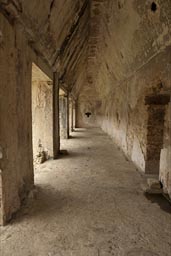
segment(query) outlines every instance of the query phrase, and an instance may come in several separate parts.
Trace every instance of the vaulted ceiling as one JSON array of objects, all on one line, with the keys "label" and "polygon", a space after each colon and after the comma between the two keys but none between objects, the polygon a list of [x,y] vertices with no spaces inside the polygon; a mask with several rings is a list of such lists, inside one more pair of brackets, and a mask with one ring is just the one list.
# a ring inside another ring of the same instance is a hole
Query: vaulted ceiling
[{"label": "vaulted ceiling", "polygon": [[[53,69],[58,71],[60,75],[60,80],[63,86],[71,92],[73,88],[73,92],[77,94],[83,80],[87,80],[87,73],[86,75],[87,65],[88,39],[89,39],[90,4],[89,0],[48,0],[36,0],[32,1],[24,0],[0,0],[0,7],[1,9],[11,22],[15,21],[22,24],[30,45],[34,51],[42,57]],[[77,89],[72,87],[76,84]]]},{"label": "vaulted ceiling", "polygon": [[92,93],[97,92],[102,97],[110,93],[111,88],[118,85],[140,69],[154,57],[158,53],[171,44],[171,4],[170,0],[155,0],[156,10],[152,10],[151,6],[153,2],[152,0],[140,1],[142,0],[29,0],[0,0],[0,8],[11,22],[15,21],[23,27],[29,43],[33,50],[54,70],[59,71],[60,80],[62,87],[68,90],[76,98],[82,90],[86,91],[85,87],[92,89]]}]

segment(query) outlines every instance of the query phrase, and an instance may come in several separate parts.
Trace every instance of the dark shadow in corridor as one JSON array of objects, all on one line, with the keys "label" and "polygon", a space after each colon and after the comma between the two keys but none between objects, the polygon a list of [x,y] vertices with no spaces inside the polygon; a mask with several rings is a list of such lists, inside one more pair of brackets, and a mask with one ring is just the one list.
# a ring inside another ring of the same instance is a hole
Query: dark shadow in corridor
[{"label": "dark shadow in corridor", "polygon": [[167,201],[163,195],[159,194],[148,194],[146,193],[144,194],[146,198],[150,201],[151,201],[152,204],[158,204],[162,210],[166,212],[171,214],[171,203],[170,205],[169,201]]}]

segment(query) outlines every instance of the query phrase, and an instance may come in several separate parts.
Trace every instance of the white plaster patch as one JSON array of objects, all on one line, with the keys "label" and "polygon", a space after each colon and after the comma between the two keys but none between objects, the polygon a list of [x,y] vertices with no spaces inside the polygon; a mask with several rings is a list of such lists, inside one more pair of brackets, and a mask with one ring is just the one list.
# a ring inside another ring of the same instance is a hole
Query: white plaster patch
[{"label": "white plaster patch", "polygon": [[133,143],[132,155],[131,158],[134,163],[143,171],[145,171],[145,161],[143,153],[141,149],[139,141],[137,137],[135,135]]},{"label": "white plaster patch", "polygon": [[160,161],[160,180],[162,181],[164,188],[165,192],[169,194],[171,198],[171,147],[167,147],[169,148],[165,148],[161,150]]}]

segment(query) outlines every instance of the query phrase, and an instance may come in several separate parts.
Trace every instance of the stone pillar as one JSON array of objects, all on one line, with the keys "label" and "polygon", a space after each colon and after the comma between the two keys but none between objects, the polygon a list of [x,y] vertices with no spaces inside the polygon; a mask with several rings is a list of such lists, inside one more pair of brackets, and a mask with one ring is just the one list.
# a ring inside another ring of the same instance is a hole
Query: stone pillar
[{"label": "stone pillar", "polygon": [[53,155],[54,159],[57,159],[60,152],[60,135],[59,118],[59,84],[58,75],[55,71],[53,77]]},{"label": "stone pillar", "polygon": [[61,95],[60,98],[59,102],[60,106],[60,137],[63,139],[68,139],[69,137],[69,96],[68,94],[66,95]]},{"label": "stone pillar", "polygon": [[74,116],[73,110],[74,111],[73,105],[73,101],[71,101],[71,132],[75,131],[74,130],[74,118],[73,120]]},{"label": "stone pillar", "polygon": [[2,33],[3,45],[0,49],[0,131],[0,182],[2,186],[0,194],[0,225],[5,225],[14,215],[14,213],[20,209],[22,203],[33,188],[34,181],[32,147],[32,122],[31,99],[31,84],[32,64],[30,60],[30,49],[27,41],[24,36],[23,29],[18,22],[13,28],[11,25],[1,12],[0,15],[0,28]]},{"label": "stone pillar", "polygon": [[67,100],[67,125],[66,123],[67,127],[67,140],[69,138],[70,134],[70,127],[69,129],[70,125],[69,114],[69,93],[67,93],[67,98],[66,96]]},{"label": "stone pillar", "polygon": [[73,131],[76,127],[76,103],[77,102],[73,101]]},{"label": "stone pillar", "polygon": [[78,116],[78,101],[76,100],[74,105],[75,105],[74,115],[75,119],[75,128],[79,128],[78,125],[78,118],[77,120]]}]

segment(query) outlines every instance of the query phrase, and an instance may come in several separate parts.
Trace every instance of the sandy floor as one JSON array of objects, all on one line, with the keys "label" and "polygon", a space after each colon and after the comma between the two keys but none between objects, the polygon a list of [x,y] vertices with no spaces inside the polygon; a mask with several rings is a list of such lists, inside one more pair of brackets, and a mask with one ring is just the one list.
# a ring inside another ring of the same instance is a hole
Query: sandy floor
[{"label": "sandy floor", "polygon": [[156,196],[148,197],[144,195],[141,186],[144,182],[143,178],[133,165],[133,164],[127,161],[121,151],[117,149],[110,138],[99,130],[79,130],[71,135],[74,137],[63,143],[63,149],[67,149],[69,154],[61,157],[61,159],[54,161],[51,160],[40,166],[35,175],[35,180],[38,192],[36,198],[29,201],[23,208],[10,225],[1,229],[1,251],[0,255],[5,256],[107,256],[111,255],[118,256],[171,256],[171,207],[162,197]]}]

